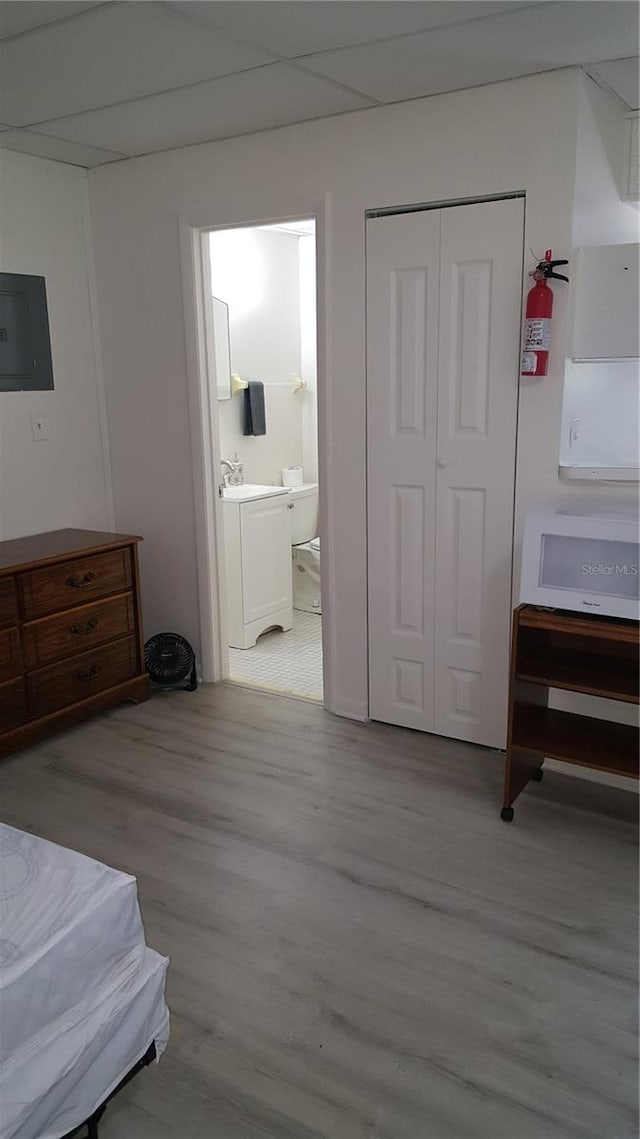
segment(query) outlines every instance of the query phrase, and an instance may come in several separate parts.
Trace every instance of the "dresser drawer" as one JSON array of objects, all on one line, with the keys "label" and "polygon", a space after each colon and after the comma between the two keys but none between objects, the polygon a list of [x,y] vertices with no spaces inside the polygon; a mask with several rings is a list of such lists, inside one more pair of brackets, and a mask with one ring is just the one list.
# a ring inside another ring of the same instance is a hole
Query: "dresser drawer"
[{"label": "dresser drawer", "polygon": [[26,694],[23,679],[19,678],[0,685],[0,731],[7,731],[23,724],[27,718]]},{"label": "dresser drawer", "polygon": [[120,683],[139,673],[137,641],[135,637],[129,637],[90,652],[83,653],[27,675],[27,684],[31,715],[35,717],[45,716],[57,710],[73,704]]},{"label": "dresser drawer", "polygon": [[55,564],[20,575],[19,584],[24,619],[29,619],[113,593],[129,590],[132,581],[130,549],[126,548],[106,553]]},{"label": "dresser drawer", "polygon": [[135,627],[133,597],[131,593],[120,595],[88,605],[79,606],[67,611],[26,623],[23,627],[23,634],[26,668],[33,669],[72,655],[134,632]]},{"label": "dresser drawer", "polygon": [[22,657],[19,632],[17,627],[0,630],[0,682],[19,676],[22,672]]},{"label": "dresser drawer", "polygon": [[15,581],[13,577],[0,578],[0,627],[15,624],[18,619],[18,609],[17,594],[15,585]]}]

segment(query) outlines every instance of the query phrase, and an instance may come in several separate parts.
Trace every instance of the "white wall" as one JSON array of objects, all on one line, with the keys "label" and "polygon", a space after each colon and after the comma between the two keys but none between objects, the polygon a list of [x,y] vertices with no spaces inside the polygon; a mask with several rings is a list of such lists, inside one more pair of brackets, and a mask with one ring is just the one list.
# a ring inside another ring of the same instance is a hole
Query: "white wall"
[{"label": "white wall", "polygon": [[[517,597],[519,586],[519,562],[523,519],[528,509],[550,506],[557,502],[574,503],[582,509],[587,503],[621,505],[638,503],[638,488],[632,484],[564,480],[559,477],[557,467],[565,452],[569,418],[574,412],[593,424],[586,383],[581,389],[576,377],[585,365],[572,365],[568,358],[571,342],[570,330],[573,319],[573,287],[554,283],[554,307],[550,374],[542,380],[521,380],[514,591]],[[552,246],[555,257],[569,257],[568,276],[572,279],[578,247],[637,241],[638,211],[620,199],[624,165],[625,112],[617,100],[603,92],[585,73],[576,72],[574,175],[570,228],[561,244],[541,242],[538,246],[525,240],[525,248],[541,252]],[[613,371],[598,369],[599,388],[614,381]],[[564,403],[565,373],[570,373],[567,407]],[[620,392],[609,403],[610,414],[619,402]],[[613,436],[617,426],[610,418],[606,430]],[[532,402],[547,418],[533,416]],[[553,387],[554,392],[541,399],[541,389]],[[628,405],[629,414],[633,414],[634,402]],[[528,280],[524,291],[532,285]]]},{"label": "white wall", "polygon": [[611,245],[637,242],[640,217],[638,208],[622,200],[625,190],[628,126],[625,108],[614,98],[606,93],[586,75],[582,78],[580,90],[576,164],[575,198],[573,222],[573,245],[575,249],[585,246]]},{"label": "white wall", "polygon": [[[580,82],[572,240],[572,262],[575,270],[575,253],[579,247],[630,243],[638,241],[638,210],[620,199],[624,189],[626,124],[624,108],[585,75]],[[635,465],[638,461],[638,368],[635,362],[575,362],[567,358],[565,366],[563,409],[559,458],[561,462],[600,465]],[[586,503],[608,503],[611,507],[637,505],[639,488],[635,484],[580,482],[560,483],[561,493],[567,501],[582,506]],[[634,706],[561,691],[551,691],[550,706],[597,717],[629,723],[637,723],[637,710]],[[555,761],[547,761],[551,768],[597,781],[635,789],[632,780],[591,772]],[[570,419],[580,419],[580,436],[573,448],[568,445]],[[569,322],[573,321],[573,304],[569,303]],[[570,335],[567,342],[567,353],[571,342]]]},{"label": "white wall", "polygon": [[[580,247],[634,243],[640,240],[640,214],[637,208],[623,201],[627,128],[624,108],[585,75],[580,92],[576,163],[576,176],[572,239],[574,261],[568,273],[575,272],[575,254]],[[638,464],[638,362],[576,362],[566,359],[560,461],[567,464],[611,466],[633,466]],[[599,497],[611,495],[611,488],[573,485],[574,493]],[[579,438],[570,446],[569,431],[571,419],[579,419]],[[636,494],[635,488],[628,487],[618,491],[630,497]],[[569,316],[573,320],[573,307],[570,303]]]},{"label": "white wall", "polygon": [[317,410],[317,357],[316,280],[316,243],[315,234],[299,238],[300,306],[301,363],[300,373],[307,386],[300,394],[302,402],[302,444],[304,479],[308,482],[318,482],[318,433]]},{"label": "white wall", "polygon": [[242,435],[243,394],[218,402],[221,453],[224,458],[232,458],[236,452],[244,465],[244,481],[263,484],[281,484],[282,467],[303,465],[303,403],[300,394],[291,395],[291,376],[301,371],[301,328],[298,238],[292,234],[254,229],[237,229],[210,234],[212,291],[229,305],[231,370],[245,379],[261,380],[265,384],[266,436],[249,437]]},{"label": "white wall", "polygon": [[[95,331],[92,312],[87,179],[86,170],[1,149],[0,154],[0,270],[45,276],[55,385],[54,391],[0,393],[0,537],[5,539],[53,529],[70,527],[109,529],[112,524],[107,456],[103,445]],[[30,414],[44,415],[49,439],[35,443],[32,438]]]},{"label": "white wall", "polygon": [[[526,191],[525,250],[553,248],[559,257],[571,248],[578,104],[582,76],[575,69],[364,111],[250,136],[113,164],[89,173],[118,526],[143,532],[143,588],[149,628],[174,627],[197,643],[199,627],[179,228],[179,218],[197,225],[228,225],[318,213],[319,331],[318,365],[323,578],[330,605],[322,627],[334,683],[326,694],[330,708],[347,715],[367,715],[365,276],[365,210],[395,204],[443,201],[518,191]],[[566,352],[566,291],[557,297],[549,377],[522,385],[518,445],[517,511],[519,520],[530,505],[557,495],[563,371]]]}]

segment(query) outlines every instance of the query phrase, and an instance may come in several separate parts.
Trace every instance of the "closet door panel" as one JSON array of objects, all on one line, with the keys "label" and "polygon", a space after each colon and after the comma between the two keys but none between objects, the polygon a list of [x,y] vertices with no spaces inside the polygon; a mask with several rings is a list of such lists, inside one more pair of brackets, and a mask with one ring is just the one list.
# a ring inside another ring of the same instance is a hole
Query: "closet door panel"
[{"label": "closet door panel", "polygon": [[524,210],[522,198],[441,210],[441,234],[435,572],[435,731],[445,735],[503,748],[506,737],[514,494]]},{"label": "closet door panel", "polygon": [[370,716],[375,719],[424,730],[433,730],[434,664],[433,650],[434,604],[435,469],[439,263],[439,212],[432,211],[372,219],[367,222],[367,333],[369,601]]}]

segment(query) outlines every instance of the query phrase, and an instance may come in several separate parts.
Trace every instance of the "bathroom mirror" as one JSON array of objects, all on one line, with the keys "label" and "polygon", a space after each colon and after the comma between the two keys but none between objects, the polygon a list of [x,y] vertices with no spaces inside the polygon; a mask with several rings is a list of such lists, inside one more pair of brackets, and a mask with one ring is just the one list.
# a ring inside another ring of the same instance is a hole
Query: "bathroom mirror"
[{"label": "bathroom mirror", "polygon": [[218,400],[231,399],[231,373],[230,350],[229,321],[229,309],[227,304],[213,295],[213,360]]}]

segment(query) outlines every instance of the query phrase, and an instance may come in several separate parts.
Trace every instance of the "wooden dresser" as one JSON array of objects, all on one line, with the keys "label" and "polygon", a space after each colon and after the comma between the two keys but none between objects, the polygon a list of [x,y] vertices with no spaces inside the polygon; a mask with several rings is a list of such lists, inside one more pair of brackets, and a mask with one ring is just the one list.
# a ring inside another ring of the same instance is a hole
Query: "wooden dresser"
[{"label": "wooden dresser", "polygon": [[13,751],[126,699],[141,702],[150,696],[150,681],[145,671],[137,555],[138,537],[69,529],[0,542],[0,756]]}]

